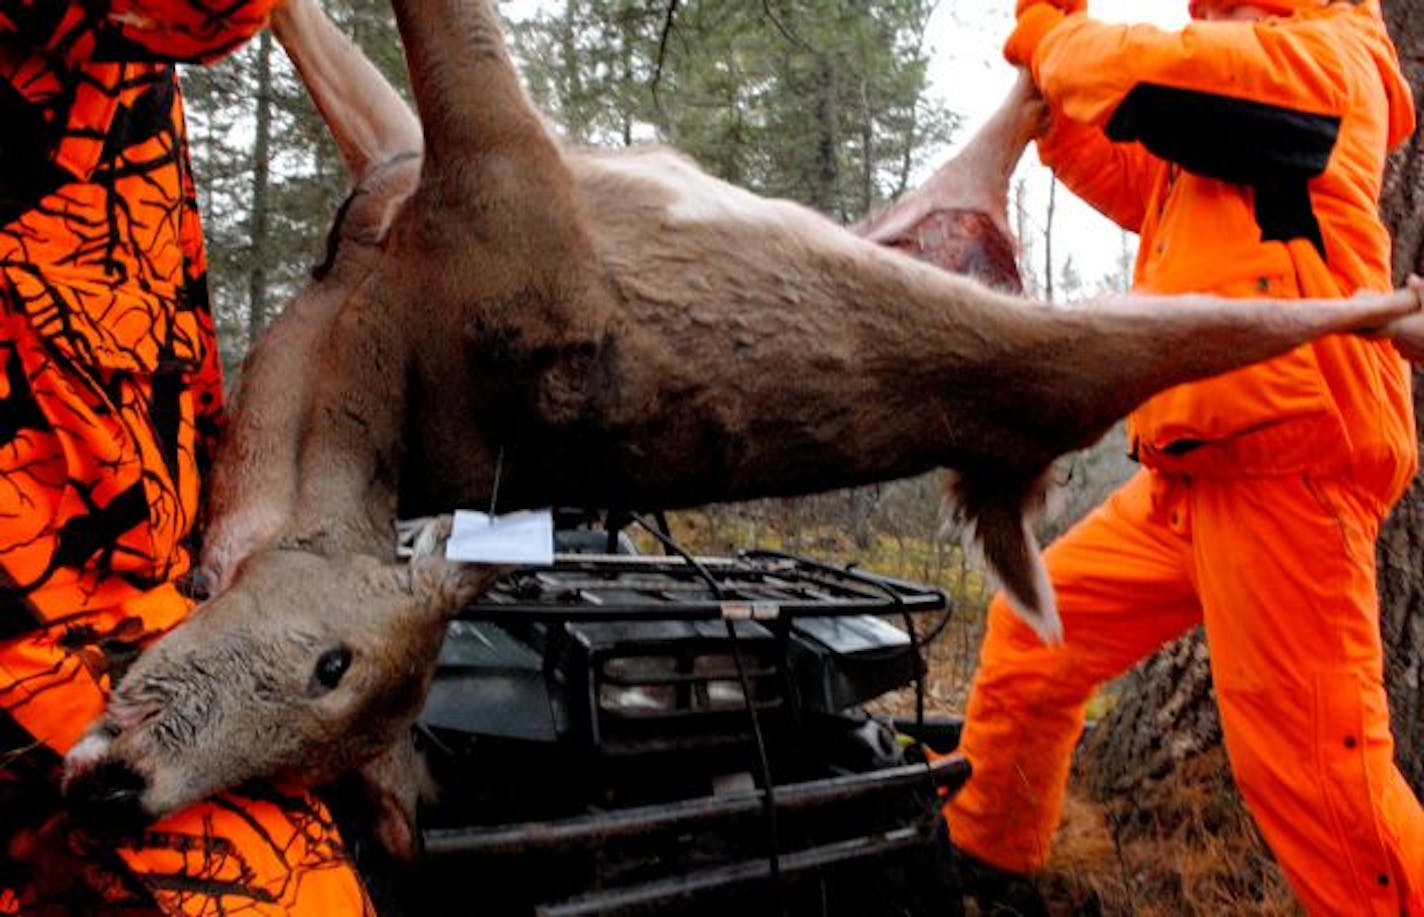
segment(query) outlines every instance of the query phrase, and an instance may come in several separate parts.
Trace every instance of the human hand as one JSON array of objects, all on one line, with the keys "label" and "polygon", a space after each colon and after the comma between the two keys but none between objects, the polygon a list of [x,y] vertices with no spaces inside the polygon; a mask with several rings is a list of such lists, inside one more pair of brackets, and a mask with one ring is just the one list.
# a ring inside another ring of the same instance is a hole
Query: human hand
[{"label": "human hand", "polygon": [[1023,131],[1029,140],[1036,140],[1047,134],[1051,126],[1052,116],[1046,100],[1034,81],[1031,70],[1020,65],[1016,82],[1011,92],[1010,99],[1021,107]]},{"label": "human hand", "polygon": [[[1424,364],[1424,311],[1419,311],[1391,322],[1378,335],[1389,339],[1402,356],[1415,364]],[[1424,310],[1424,280],[1417,276],[1410,276],[1405,288],[1414,293]]]}]

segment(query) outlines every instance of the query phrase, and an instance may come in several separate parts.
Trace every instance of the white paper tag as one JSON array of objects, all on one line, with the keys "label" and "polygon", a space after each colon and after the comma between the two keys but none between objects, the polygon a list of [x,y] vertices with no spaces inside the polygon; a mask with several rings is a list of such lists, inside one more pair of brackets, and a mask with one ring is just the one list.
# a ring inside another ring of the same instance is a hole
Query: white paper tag
[{"label": "white paper tag", "polygon": [[493,517],[481,512],[458,510],[454,513],[452,532],[447,544],[446,559],[455,561],[500,564],[552,564],[554,559],[553,540],[553,519],[551,510],[517,512]]}]

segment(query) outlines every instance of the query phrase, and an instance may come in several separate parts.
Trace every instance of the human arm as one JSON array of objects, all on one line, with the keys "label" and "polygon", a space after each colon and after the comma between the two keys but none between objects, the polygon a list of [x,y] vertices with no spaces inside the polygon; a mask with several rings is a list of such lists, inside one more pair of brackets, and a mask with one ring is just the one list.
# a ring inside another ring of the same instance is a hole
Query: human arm
[{"label": "human arm", "polygon": [[105,18],[95,56],[99,59],[154,59],[196,62],[208,62],[224,57],[266,25],[269,14],[282,0],[239,0],[215,4],[207,0],[109,0],[105,4]]},{"label": "human arm", "polygon": [[[1039,157],[1070,190],[1124,229],[1135,232],[1140,231],[1155,170],[1162,165],[1140,145],[1115,143],[1107,138],[1100,127],[1075,121],[1045,96],[1044,101],[1050,113],[1048,128],[1037,140]],[[1005,49],[1006,57],[1017,66],[1027,69],[1036,48],[1043,38],[1072,14],[1085,12],[1087,4],[1082,0],[1018,0],[1016,28]]]},{"label": "human arm", "polygon": [[1025,13],[1005,52],[1024,59],[1053,109],[1071,120],[1100,129],[1112,140],[1139,143],[1156,155],[1197,174],[1243,184],[1289,175],[1309,178],[1322,172],[1334,147],[1343,117],[1352,100],[1349,67],[1342,43],[1354,25],[1343,21],[1351,13],[1246,22],[1196,22],[1180,31],[1107,24],[1040,4]]},{"label": "human arm", "polygon": [[1138,143],[1114,143],[1099,128],[1073,121],[1060,111],[1052,111],[1050,129],[1036,141],[1040,159],[1070,191],[1128,232],[1139,232],[1145,219],[1154,175],[1164,164]]},{"label": "human arm", "polygon": [[8,34],[24,45],[57,54],[67,60],[126,61],[182,61],[207,62],[223,57],[266,25],[268,15],[282,0],[229,0],[218,5],[206,0],[92,0],[64,3],[53,0],[0,0],[0,38]]}]

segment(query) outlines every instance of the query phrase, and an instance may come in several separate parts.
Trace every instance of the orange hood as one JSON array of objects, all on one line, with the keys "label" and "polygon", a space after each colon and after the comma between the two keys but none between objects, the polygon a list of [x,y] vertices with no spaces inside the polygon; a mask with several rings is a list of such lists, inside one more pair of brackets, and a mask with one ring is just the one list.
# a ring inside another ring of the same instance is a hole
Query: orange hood
[{"label": "orange hood", "polygon": [[1369,46],[1384,85],[1390,108],[1390,132],[1389,145],[1392,150],[1413,136],[1416,126],[1416,120],[1412,88],[1401,71],[1397,51],[1387,31],[1378,0],[1364,0],[1354,11],[1355,15],[1368,17],[1372,20],[1367,27],[1374,34]]}]

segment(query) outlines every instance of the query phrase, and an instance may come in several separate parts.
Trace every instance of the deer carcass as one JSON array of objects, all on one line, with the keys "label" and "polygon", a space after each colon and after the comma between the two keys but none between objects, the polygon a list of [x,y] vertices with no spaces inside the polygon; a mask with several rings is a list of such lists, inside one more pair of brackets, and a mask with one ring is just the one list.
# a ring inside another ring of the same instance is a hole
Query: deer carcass
[{"label": "deer carcass", "polygon": [[[805,209],[717,182],[665,148],[596,152],[561,149],[523,93],[489,0],[399,0],[395,3],[423,129],[424,161],[389,159],[417,144],[403,107],[307,1],[290,3],[279,29],[362,180],[338,230],[331,270],[292,304],[252,357],[213,487],[217,508],[207,560],[221,590],[185,623],[148,649],[116,689],[108,712],[69,756],[71,796],[151,818],[251,776],[291,772],[319,780],[375,757],[406,729],[423,696],[447,617],[495,575],[491,569],[395,564],[393,519],[468,506],[506,510],[564,504],[647,510],[816,491],[948,468],[957,473],[956,493],[1015,608],[1050,641],[1060,627],[1026,515],[1038,500],[1051,462],[1091,442],[1153,392],[1281,353],[1318,335],[1375,328],[1416,308],[1410,292],[1339,302],[1224,302],[1207,298],[1114,298],[1062,310],[995,291],[866,240]],[[996,122],[997,135],[920,195],[866,226],[869,234],[890,242],[945,207],[954,186],[997,200],[1038,114],[1022,99]]]}]

